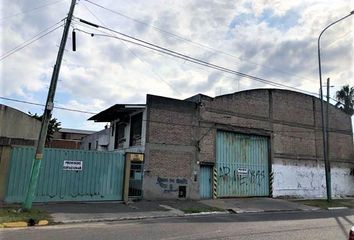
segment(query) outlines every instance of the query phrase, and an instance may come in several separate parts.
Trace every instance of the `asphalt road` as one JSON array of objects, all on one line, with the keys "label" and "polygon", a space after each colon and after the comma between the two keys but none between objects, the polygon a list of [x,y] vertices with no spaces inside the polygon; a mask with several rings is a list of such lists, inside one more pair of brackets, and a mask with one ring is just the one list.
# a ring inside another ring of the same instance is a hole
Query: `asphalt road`
[{"label": "asphalt road", "polygon": [[36,240],[48,239],[52,240],[59,239],[71,240],[70,239],[84,240],[102,239],[106,240],[117,239],[137,240],[142,239],[163,239],[170,240],[181,239],[185,240],[190,239],[238,239],[247,240],[251,239],[274,240],[288,239],[286,240],[305,239],[311,239],[318,240],[323,239],[334,240],[347,239],[347,235],[350,228],[354,223],[354,210],[337,210],[335,211],[284,212],[274,213],[232,214],[224,214],[200,216],[170,218],[120,222],[93,223],[87,224],[57,225],[56,226],[40,227],[17,230],[12,229],[0,230],[0,239],[8,240],[23,239],[38,239]]}]

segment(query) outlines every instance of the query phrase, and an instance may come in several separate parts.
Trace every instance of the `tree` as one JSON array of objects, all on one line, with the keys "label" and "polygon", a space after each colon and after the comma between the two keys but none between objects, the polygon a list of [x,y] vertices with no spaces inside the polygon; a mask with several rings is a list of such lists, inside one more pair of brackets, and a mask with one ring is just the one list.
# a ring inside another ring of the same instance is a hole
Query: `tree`
[{"label": "tree", "polygon": [[338,101],[339,102],[335,106],[341,109],[346,113],[352,116],[354,113],[354,106],[353,108],[354,102],[354,87],[349,87],[349,85],[344,85],[341,90],[337,91],[336,94],[336,98]]},{"label": "tree", "polygon": [[[46,138],[46,143],[48,146],[48,143],[52,140],[53,136],[53,134],[61,129],[61,122],[57,122],[59,121],[55,118],[53,118],[51,117],[50,121],[49,121],[47,133]],[[29,112],[30,115],[34,118],[38,120],[42,121],[42,115],[40,116],[36,114],[38,113],[32,114]]]}]

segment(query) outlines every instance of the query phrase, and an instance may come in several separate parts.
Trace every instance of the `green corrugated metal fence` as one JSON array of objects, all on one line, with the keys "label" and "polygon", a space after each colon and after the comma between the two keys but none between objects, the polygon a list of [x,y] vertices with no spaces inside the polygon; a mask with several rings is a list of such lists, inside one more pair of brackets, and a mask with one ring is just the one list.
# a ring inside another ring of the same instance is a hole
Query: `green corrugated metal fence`
[{"label": "green corrugated metal fence", "polygon": [[[64,201],[86,201],[109,200],[122,200],[124,173],[124,155],[120,153],[61,149],[55,149],[47,148],[44,152],[44,158],[41,167],[36,194],[35,202]],[[12,150],[10,166],[5,202],[23,202],[28,186],[31,168],[34,156],[35,149],[28,147],[14,147]],[[64,161],[75,161],[82,164],[82,170],[72,170],[64,169]]]},{"label": "green corrugated metal fence", "polygon": [[217,197],[238,197],[261,196],[269,196],[269,192],[268,145],[268,137],[250,135],[238,134],[230,132],[218,131],[217,135],[216,158],[216,165],[218,173],[217,186]]}]

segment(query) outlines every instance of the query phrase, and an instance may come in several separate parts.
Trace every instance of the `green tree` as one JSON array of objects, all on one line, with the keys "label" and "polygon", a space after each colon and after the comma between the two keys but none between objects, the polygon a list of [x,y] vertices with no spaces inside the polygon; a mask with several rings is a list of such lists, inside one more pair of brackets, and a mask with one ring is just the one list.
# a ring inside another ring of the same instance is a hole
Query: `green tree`
[{"label": "green tree", "polygon": [[[52,140],[53,136],[53,134],[61,129],[61,122],[57,122],[59,121],[55,118],[51,117],[50,121],[49,122],[46,138],[46,144],[47,144]],[[40,116],[36,113],[34,114],[28,113],[34,118],[38,120],[42,121],[42,117],[43,115]]]},{"label": "green tree", "polygon": [[336,94],[336,98],[338,101],[337,105],[335,106],[341,109],[346,113],[352,116],[354,113],[354,107],[353,109],[354,102],[354,87],[349,87],[349,85],[344,85],[341,90],[337,91]]}]

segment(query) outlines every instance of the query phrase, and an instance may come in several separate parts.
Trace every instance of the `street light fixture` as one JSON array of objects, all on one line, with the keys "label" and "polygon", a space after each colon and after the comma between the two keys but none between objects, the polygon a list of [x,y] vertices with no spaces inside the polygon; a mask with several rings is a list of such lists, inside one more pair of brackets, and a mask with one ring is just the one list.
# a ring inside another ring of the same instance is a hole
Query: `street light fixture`
[{"label": "street light fixture", "polygon": [[322,86],[322,79],[321,66],[320,45],[320,39],[323,33],[330,27],[354,14],[354,10],[347,15],[330,24],[326,27],[323,29],[318,38],[318,54],[319,72],[320,88],[321,108],[322,127],[323,141],[323,145],[324,161],[325,165],[326,183],[327,197],[327,201],[331,201],[331,180],[330,169],[330,165],[327,153],[327,145],[330,143],[326,142],[326,138],[325,121],[324,114],[323,91]]}]

